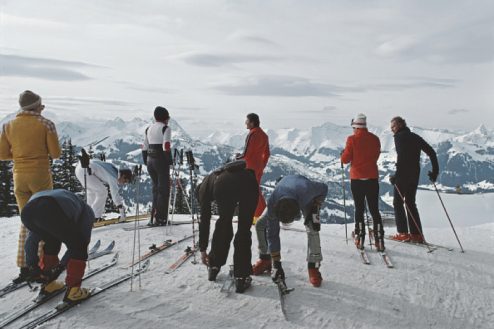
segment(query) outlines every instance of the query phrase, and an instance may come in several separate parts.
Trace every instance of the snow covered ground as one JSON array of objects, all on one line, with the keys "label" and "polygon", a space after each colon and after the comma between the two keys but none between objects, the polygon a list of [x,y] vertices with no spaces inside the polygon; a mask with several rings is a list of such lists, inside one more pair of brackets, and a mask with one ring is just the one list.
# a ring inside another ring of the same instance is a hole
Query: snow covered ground
[{"label": "snow covered ground", "polygon": [[[287,286],[296,288],[287,298],[288,321],[284,319],[280,309],[277,289],[268,276],[254,277],[253,287],[244,294],[233,293],[228,296],[220,292],[221,283],[227,276],[227,266],[223,268],[216,283],[208,282],[206,268],[202,265],[185,264],[172,274],[164,274],[165,269],[176,260],[191,240],[169,249],[151,258],[151,267],[142,277],[142,288],[138,290],[138,281],[134,281],[134,291],[130,293],[130,281],[118,286],[71,310],[64,315],[44,325],[44,328],[286,328],[491,328],[494,321],[494,222],[471,226],[459,225],[456,230],[467,253],[461,254],[450,227],[434,228],[426,227],[425,233],[430,242],[456,248],[453,252],[441,249],[429,254],[424,248],[387,241],[387,250],[395,265],[394,269],[387,269],[376,253],[369,252],[372,264],[364,265],[352,244],[346,245],[343,225],[323,225],[321,235],[324,259],[321,270],[324,280],[320,288],[313,288],[308,281],[305,257],[307,243],[305,233],[282,230],[282,259],[287,278]],[[127,273],[132,253],[133,232],[121,229],[133,223],[98,228],[93,231],[93,242],[100,238],[103,246],[114,239],[121,258],[117,266],[84,282],[84,286],[94,287],[112,278]],[[16,275],[15,258],[19,218],[1,219],[0,247],[0,281],[2,286]],[[152,243],[160,244],[165,239],[178,239],[191,232],[190,225],[173,226],[170,233],[167,228],[141,230],[141,253]],[[36,294],[25,289],[0,298],[0,319],[29,302]],[[13,323],[7,328],[18,328],[27,320],[53,307],[61,297],[27,315],[26,320]],[[112,256],[107,256],[91,261],[91,268],[107,261]],[[253,230],[253,256],[256,257],[256,238]],[[293,227],[302,229],[302,223],[295,223]],[[177,219],[188,219],[184,214]]]}]

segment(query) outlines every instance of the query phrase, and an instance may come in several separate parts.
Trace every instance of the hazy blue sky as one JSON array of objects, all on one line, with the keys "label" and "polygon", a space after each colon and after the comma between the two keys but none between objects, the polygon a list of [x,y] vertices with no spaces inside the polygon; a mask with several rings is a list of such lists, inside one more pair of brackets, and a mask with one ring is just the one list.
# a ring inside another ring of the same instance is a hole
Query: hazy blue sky
[{"label": "hazy blue sky", "polygon": [[258,112],[264,128],[300,127],[307,128],[328,121],[345,125],[358,112],[365,112],[373,125],[387,126],[391,116],[403,115],[412,126],[470,129],[483,123],[492,128],[494,120],[494,1],[432,0],[396,1],[309,1],[142,1],[112,0],[99,1],[75,0],[44,1],[0,0],[0,117],[17,109],[17,95],[27,88],[42,95],[47,108],[64,117],[80,118],[86,116],[108,118],[119,116],[127,119],[137,116],[149,117],[156,105],[164,105],[185,129],[195,135],[204,135],[213,130],[242,131],[245,113]]}]

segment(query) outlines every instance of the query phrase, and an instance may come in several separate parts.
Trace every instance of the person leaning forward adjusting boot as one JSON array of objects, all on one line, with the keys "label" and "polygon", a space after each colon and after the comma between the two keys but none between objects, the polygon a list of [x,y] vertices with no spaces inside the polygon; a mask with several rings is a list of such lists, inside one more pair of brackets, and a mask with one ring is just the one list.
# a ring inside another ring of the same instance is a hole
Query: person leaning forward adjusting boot
[{"label": "person leaning forward adjusting boot", "polygon": [[37,249],[31,247],[30,238],[36,240],[40,239],[44,241],[44,254],[41,260],[41,268],[34,264],[30,264],[30,270],[29,281],[43,282],[41,292],[43,294],[50,294],[64,287],[63,283],[56,280],[61,272],[58,256],[62,242],[66,245],[69,259],[67,265],[65,283],[67,287],[63,302],[72,303],[77,303],[90,297],[90,290],[81,287],[81,283],[84,273],[88,256],[87,247],[90,241],[94,215],[93,210],[73,193],[66,190],[58,189],[39,192],[34,194],[27,203],[21,215],[22,223],[31,231],[26,243],[26,259],[37,258],[32,253],[37,253]]},{"label": "person leaning forward adjusting boot", "polygon": [[292,223],[295,219],[300,218],[300,211],[303,213],[308,239],[307,261],[308,265],[309,280],[314,287],[319,287],[322,281],[322,277],[319,270],[319,266],[322,258],[319,233],[321,225],[319,215],[320,208],[328,192],[327,184],[312,181],[301,175],[291,175],[283,178],[278,182],[273,193],[269,199],[266,211],[256,223],[256,228],[260,258],[253,267],[253,275],[259,275],[271,270],[271,259],[274,266],[273,281],[280,279],[284,280],[284,272],[281,264],[280,241],[280,222],[284,224]]}]

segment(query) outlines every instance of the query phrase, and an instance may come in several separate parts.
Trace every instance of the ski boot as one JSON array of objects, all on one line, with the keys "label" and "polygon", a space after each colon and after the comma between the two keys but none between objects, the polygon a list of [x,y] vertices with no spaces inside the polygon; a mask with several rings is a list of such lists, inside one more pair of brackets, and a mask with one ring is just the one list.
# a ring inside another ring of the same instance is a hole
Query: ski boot
[{"label": "ski boot", "polygon": [[320,287],[322,281],[322,277],[320,272],[318,268],[315,263],[309,263],[308,269],[309,279],[310,283],[315,287]]},{"label": "ski boot", "polygon": [[272,269],[272,264],[270,255],[261,254],[260,257],[252,267],[252,272],[255,276],[264,274],[265,273],[270,273]]},{"label": "ski boot", "polygon": [[15,278],[11,281],[15,284],[19,284],[27,280],[31,273],[30,274],[30,269],[27,267],[22,267],[21,266],[20,271],[19,275]]},{"label": "ski boot", "polygon": [[69,287],[67,290],[63,299],[64,302],[70,304],[75,304],[79,303],[84,300],[87,299],[91,296],[91,292],[90,290],[86,288],[76,287]]},{"label": "ski boot", "polygon": [[211,281],[216,281],[216,278],[218,274],[220,271],[220,267],[213,266],[209,266],[211,267],[208,267],[208,280]]},{"label": "ski boot", "polygon": [[43,284],[42,285],[39,294],[40,297],[45,297],[53,294],[59,291],[64,289],[65,287],[64,283],[56,280],[54,280],[47,283]]},{"label": "ski boot", "polygon": [[420,234],[409,234],[410,241],[414,243],[417,243],[421,244],[425,243],[425,241],[424,237]]},{"label": "ski boot", "polygon": [[242,293],[251,286],[252,278],[249,276],[245,277],[236,277],[235,279],[236,293]]},{"label": "ski boot", "polygon": [[384,245],[384,241],[383,239],[376,236],[374,239],[374,243],[376,248],[378,252],[384,252],[385,248]]},{"label": "ski boot", "polygon": [[395,235],[391,236],[391,239],[397,241],[402,242],[406,242],[410,241],[410,235],[407,233],[396,233]]}]

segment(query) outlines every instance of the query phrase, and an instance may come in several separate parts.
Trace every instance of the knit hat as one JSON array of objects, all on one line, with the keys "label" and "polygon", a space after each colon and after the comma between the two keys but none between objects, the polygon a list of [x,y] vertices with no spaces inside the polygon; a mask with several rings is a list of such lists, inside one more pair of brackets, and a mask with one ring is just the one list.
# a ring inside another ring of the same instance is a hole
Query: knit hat
[{"label": "knit hat", "polygon": [[154,115],[155,120],[161,122],[166,120],[170,118],[168,110],[166,108],[159,106],[158,106],[155,108]]},{"label": "knit hat", "polygon": [[366,118],[365,114],[361,113],[359,113],[359,115],[358,113],[354,119],[353,118],[351,124],[352,128],[367,128],[366,122]]},{"label": "knit hat", "polygon": [[19,97],[19,103],[22,111],[23,110],[34,110],[38,108],[42,103],[42,100],[40,96],[36,94],[29,90],[25,90],[27,91],[22,92]]}]

